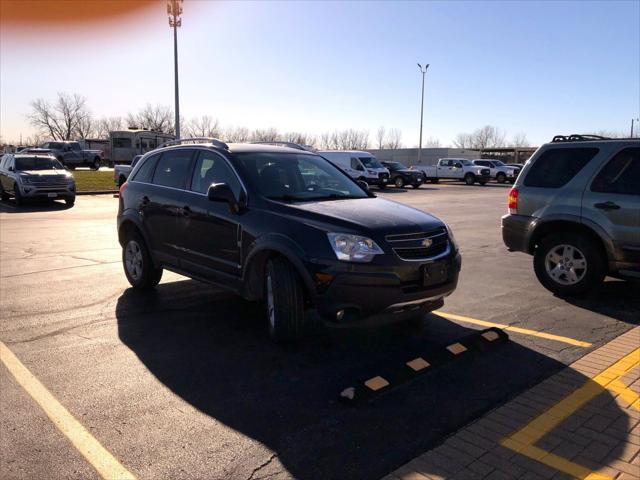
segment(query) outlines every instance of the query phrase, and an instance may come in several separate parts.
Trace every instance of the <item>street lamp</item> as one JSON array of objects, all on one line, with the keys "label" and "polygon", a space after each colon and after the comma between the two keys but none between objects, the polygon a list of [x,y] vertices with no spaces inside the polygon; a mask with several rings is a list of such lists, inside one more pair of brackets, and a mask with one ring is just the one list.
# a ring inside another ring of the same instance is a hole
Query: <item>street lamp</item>
[{"label": "street lamp", "polygon": [[634,121],[640,124],[640,119],[638,118],[632,118],[631,121],[631,127],[630,138],[633,138],[634,132]]},{"label": "street lamp", "polygon": [[176,139],[180,139],[180,123],[179,100],[178,66],[177,34],[177,28],[181,26],[181,21],[180,16],[183,10],[182,7],[183,0],[167,0],[167,12],[169,16],[169,24],[172,29],[173,27],[174,39],[174,64],[175,86],[175,133]]},{"label": "street lamp", "polygon": [[421,160],[422,139],[423,125],[424,96],[425,75],[429,67],[429,63],[423,68],[421,64],[417,63],[418,66],[422,75],[422,83],[421,106],[421,111],[419,144],[418,159],[418,164],[420,164]]}]

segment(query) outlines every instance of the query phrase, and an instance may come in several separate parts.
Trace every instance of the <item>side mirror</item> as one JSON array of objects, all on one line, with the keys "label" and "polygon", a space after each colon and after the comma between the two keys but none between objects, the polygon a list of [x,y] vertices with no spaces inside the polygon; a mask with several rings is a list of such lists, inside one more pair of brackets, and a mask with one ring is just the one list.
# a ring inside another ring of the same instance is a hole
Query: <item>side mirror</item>
[{"label": "side mirror", "polygon": [[215,202],[223,202],[228,204],[230,209],[233,213],[237,213],[241,210],[241,205],[231,189],[228,184],[224,183],[212,183],[209,188],[207,194],[209,200]]},{"label": "side mirror", "polygon": [[362,180],[358,180],[357,182],[360,187],[365,191],[367,192],[369,191],[369,187],[368,183]]},{"label": "side mirror", "polygon": [[9,171],[14,172],[15,170],[16,169],[12,166],[9,166],[8,169]]}]

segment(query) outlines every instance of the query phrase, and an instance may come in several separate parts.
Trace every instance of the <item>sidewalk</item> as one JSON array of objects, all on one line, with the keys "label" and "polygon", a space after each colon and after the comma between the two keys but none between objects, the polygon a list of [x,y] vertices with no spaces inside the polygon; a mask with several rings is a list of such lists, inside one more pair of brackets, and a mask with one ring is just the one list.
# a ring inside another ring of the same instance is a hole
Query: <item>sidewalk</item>
[{"label": "sidewalk", "polygon": [[640,473],[640,327],[636,327],[606,345],[588,354],[567,368],[537,385],[449,437],[442,445],[423,454],[387,476],[384,480],[467,479],[507,480],[566,479],[602,479],[639,480]]}]

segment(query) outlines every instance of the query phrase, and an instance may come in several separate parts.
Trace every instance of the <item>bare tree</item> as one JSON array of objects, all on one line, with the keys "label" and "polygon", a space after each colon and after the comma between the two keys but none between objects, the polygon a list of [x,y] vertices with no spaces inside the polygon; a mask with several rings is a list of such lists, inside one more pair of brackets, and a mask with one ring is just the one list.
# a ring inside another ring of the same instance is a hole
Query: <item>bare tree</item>
[{"label": "bare tree", "polygon": [[460,133],[454,138],[453,143],[455,147],[465,149],[472,148],[473,140],[473,135],[466,133]]},{"label": "bare tree", "polygon": [[95,137],[97,124],[96,123],[91,116],[86,116],[78,120],[74,133],[74,137],[77,139],[82,139],[91,138]]},{"label": "bare tree", "polygon": [[43,99],[38,99],[31,102],[31,113],[27,116],[33,126],[41,133],[45,133],[55,140],[71,140],[76,133],[80,122],[87,122],[87,118],[91,117],[90,113],[86,105],[86,98],[78,94],[71,94],[59,92],[55,103],[51,105]]},{"label": "bare tree", "polygon": [[378,147],[376,148],[381,149],[385,148],[386,134],[386,130],[384,126],[380,126],[377,131],[376,134],[376,139]]},{"label": "bare tree", "polygon": [[279,138],[279,133],[277,129],[273,127],[263,129],[256,129],[252,132],[251,137],[251,141],[277,141]]},{"label": "bare tree", "polygon": [[249,131],[246,127],[230,127],[225,130],[223,137],[226,141],[233,143],[240,142],[240,143],[249,141],[250,136]]},{"label": "bare tree", "polygon": [[104,139],[108,139],[110,132],[124,129],[123,128],[123,121],[122,117],[108,117],[110,118],[102,117],[97,123],[95,129],[95,134],[97,138]]},{"label": "bare tree", "polygon": [[514,147],[529,147],[530,143],[527,138],[526,134],[522,132],[514,134],[514,135],[511,140],[510,145]]},{"label": "bare tree", "polygon": [[218,120],[206,115],[202,115],[204,116],[192,118],[186,125],[185,131],[192,137],[213,137],[217,138],[221,136],[222,131]]},{"label": "bare tree", "polygon": [[398,129],[394,128],[389,131],[387,138],[386,148],[394,150],[401,148],[402,144],[402,132]]},{"label": "bare tree", "polygon": [[439,148],[441,147],[441,143],[439,139],[435,137],[430,137],[425,141],[425,146],[429,148]]},{"label": "bare tree", "polygon": [[280,137],[285,141],[290,142],[302,145],[315,146],[316,142],[315,136],[306,133],[294,132],[287,132]]},{"label": "bare tree", "polygon": [[174,133],[175,129],[173,122],[174,122],[174,116],[173,111],[170,107],[158,105],[154,106],[148,104],[136,114],[129,113],[127,116],[127,120],[129,127],[133,127],[165,133]]}]

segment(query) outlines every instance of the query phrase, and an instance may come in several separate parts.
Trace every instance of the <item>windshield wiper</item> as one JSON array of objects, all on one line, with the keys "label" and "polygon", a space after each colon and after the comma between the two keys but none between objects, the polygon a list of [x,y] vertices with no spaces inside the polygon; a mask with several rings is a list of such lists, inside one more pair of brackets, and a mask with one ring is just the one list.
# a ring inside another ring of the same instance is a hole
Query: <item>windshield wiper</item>
[{"label": "windshield wiper", "polygon": [[271,200],[280,200],[288,202],[299,201],[307,200],[306,198],[302,197],[295,196],[290,194],[283,194],[285,195],[271,196],[270,196],[265,197]]}]

